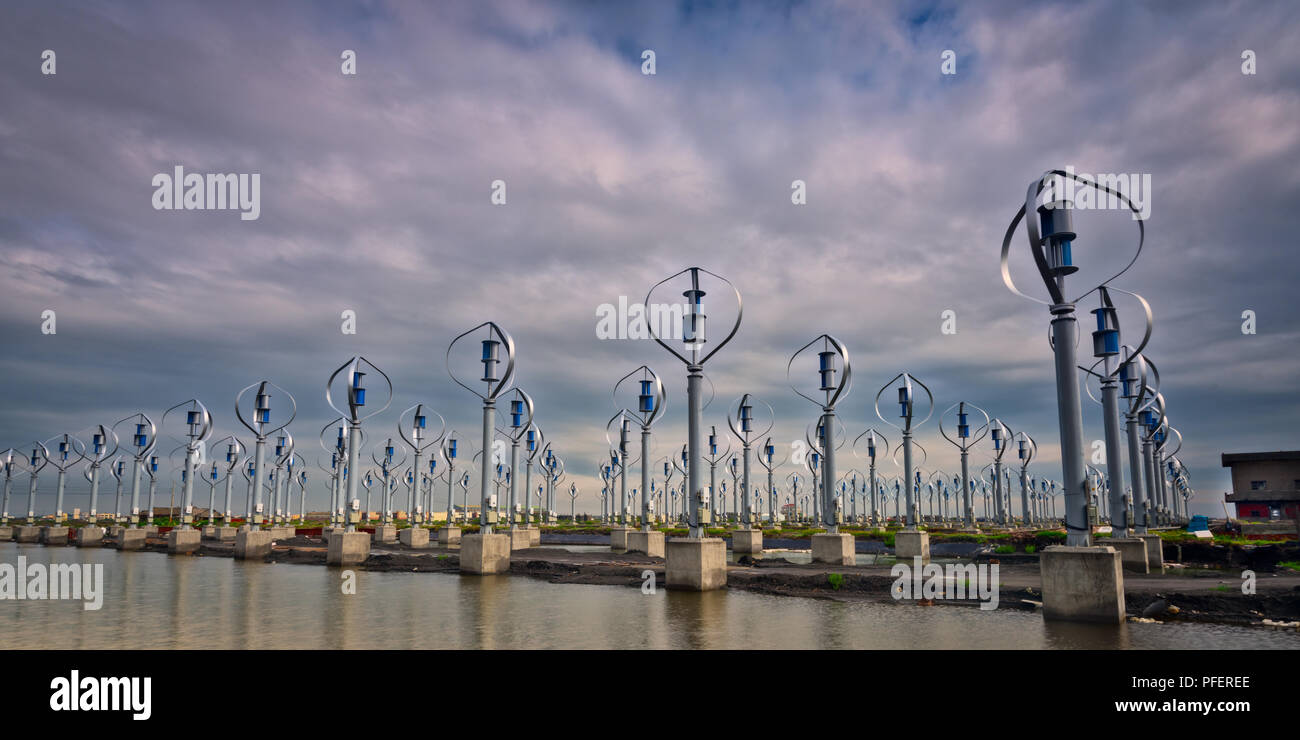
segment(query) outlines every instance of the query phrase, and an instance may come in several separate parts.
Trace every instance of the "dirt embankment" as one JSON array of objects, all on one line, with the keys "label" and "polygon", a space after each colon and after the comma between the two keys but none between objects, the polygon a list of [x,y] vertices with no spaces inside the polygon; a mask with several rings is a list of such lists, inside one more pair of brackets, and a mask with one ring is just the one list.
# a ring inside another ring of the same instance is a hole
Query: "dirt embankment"
[{"label": "dirt embankment", "polygon": [[[1199,548],[1183,544],[1183,562],[1211,560],[1221,556],[1234,564],[1213,570],[1171,565],[1164,574],[1125,575],[1126,610],[1132,618],[1259,625],[1266,620],[1285,623],[1300,620],[1300,573],[1273,568],[1279,561],[1297,558],[1286,546],[1232,547],[1194,542]],[[839,566],[790,562],[782,558],[758,559],[743,556],[728,568],[728,588],[772,595],[896,604],[977,606],[977,599],[895,599],[892,594],[896,579],[887,565],[874,565],[874,559],[859,557],[861,565]],[[665,587],[663,559],[633,553],[573,552],[558,548],[537,547],[513,552],[509,573],[559,583],[642,587],[650,571],[658,588]],[[396,544],[376,545],[361,569],[380,572],[458,573],[459,555],[456,549],[411,550]],[[999,608],[1034,610],[1042,605],[1041,584],[1036,557],[1005,558],[1000,565]],[[298,537],[276,542],[266,562],[324,566],[327,548],[319,538]],[[233,558],[234,544],[205,541],[198,555]],[[1241,593],[1241,570],[1257,570],[1255,594]],[[150,539],[144,549],[166,553],[166,542],[161,539]]]}]

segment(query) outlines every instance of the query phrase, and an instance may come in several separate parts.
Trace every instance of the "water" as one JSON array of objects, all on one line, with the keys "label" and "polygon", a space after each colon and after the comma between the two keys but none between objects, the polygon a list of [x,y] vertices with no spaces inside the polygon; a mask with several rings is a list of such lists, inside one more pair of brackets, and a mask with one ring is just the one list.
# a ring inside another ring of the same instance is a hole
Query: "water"
[{"label": "water", "polygon": [[80,601],[0,601],[0,649],[31,648],[222,648],[226,649],[497,648],[845,649],[1052,648],[1208,648],[1231,649],[1300,648],[1296,632],[1213,625],[1173,624],[1127,624],[1111,627],[1046,623],[1035,613],[1002,609],[985,613],[973,608],[838,602],[727,591],[696,593],[659,591],[651,596],[629,587],[551,584],[525,577],[355,571],[356,595],[341,594],[342,571],[319,566],[252,563],[228,559],[0,543],[0,563],[16,564],[20,553],[30,562],[104,563],[103,609],[87,612]]}]

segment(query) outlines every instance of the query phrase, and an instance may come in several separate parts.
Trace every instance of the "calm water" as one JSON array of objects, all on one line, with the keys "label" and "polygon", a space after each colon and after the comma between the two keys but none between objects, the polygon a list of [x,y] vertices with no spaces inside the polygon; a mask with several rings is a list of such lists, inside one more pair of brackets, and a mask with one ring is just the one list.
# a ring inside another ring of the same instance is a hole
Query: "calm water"
[{"label": "calm water", "polygon": [[1128,624],[1117,627],[1046,624],[1036,614],[1010,610],[983,612],[970,608],[845,603],[734,592],[642,594],[638,588],[554,584],[519,576],[466,577],[450,574],[356,572],[356,595],[341,594],[341,571],[318,566],[237,562],[229,559],[1,543],[0,562],[16,565],[19,554],[33,562],[104,563],[103,609],[87,612],[79,601],[0,601],[0,649],[27,648],[305,648],[736,648],[1223,648],[1300,648],[1300,636],[1290,632],[1209,625]]}]

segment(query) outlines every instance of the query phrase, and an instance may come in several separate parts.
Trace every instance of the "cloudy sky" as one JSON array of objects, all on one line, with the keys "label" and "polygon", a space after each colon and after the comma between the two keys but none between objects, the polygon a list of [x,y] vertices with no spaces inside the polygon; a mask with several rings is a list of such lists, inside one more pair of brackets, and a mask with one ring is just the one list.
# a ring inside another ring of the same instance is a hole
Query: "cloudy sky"
[{"label": "cloudy sky", "polygon": [[[469,436],[481,417],[475,397],[449,381],[443,357],[451,337],[488,319],[502,323],[518,343],[518,383],[537,399],[537,418],[581,489],[579,509],[598,510],[593,469],[603,454],[615,380],[645,362],[665,376],[670,396],[657,455],[684,442],[684,366],[652,341],[598,338],[597,306],[643,299],[650,285],[692,264],[728,277],[744,295],[744,324],[706,369],[718,392],[705,423],[724,425],[724,403],[747,391],[773,404],[777,440],[798,440],[818,410],[785,384],[788,355],[824,331],[850,348],[855,384],[838,408],[852,436],[873,424],[875,391],[905,369],[932,387],[940,410],[967,399],[1040,440],[1038,473],[1060,478],[1054,380],[1046,308],[1009,293],[997,272],[1001,239],[1031,180],[1049,168],[1151,175],[1145,251],[1117,285],[1149,299],[1157,319],[1150,350],[1199,495],[1193,510],[1219,515],[1228,480],[1220,452],[1296,449],[1300,345],[1294,312],[1296,207],[1300,197],[1300,7],[1293,3],[492,3],[167,3],[6,3],[0,14],[0,405],[0,446],[17,446],[198,397],[214,411],[218,436],[238,431],[232,404],[238,389],[266,377],[297,396],[299,446],[316,464],[318,431],[331,416],[322,388],[332,370],[361,353],[392,376],[394,406],[370,422],[374,434],[389,435],[399,410],[423,400]],[[259,173],[260,218],[243,221],[235,210],[155,210],[153,178],[180,166],[193,173]],[[1130,259],[1139,231],[1124,212],[1094,211],[1076,216],[1077,295]],[[919,433],[932,469],[957,470],[955,450],[938,438],[933,418]],[[1043,292],[1018,234],[1011,269],[1022,289]],[[722,338],[726,295],[710,291],[710,338]],[[1102,438],[1099,407],[1085,399],[1085,437]],[[1139,330],[1137,306],[1121,302],[1123,325]],[[324,474],[314,471],[313,503],[325,504]],[[342,311],[356,311],[356,335],[341,332]],[[807,204],[792,204],[792,181],[806,182]],[[55,51],[56,75],[41,74],[43,51]],[[356,52],[356,75],[341,72],[343,50]],[[943,311],[955,311],[957,333],[941,332]],[[642,74],[642,51],[655,52],[655,75]],[[55,310],[57,334],[42,333],[44,311]],[[945,49],[955,53],[956,74],[941,74]],[[1242,333],[1245,310],[1255,311],[1257,333]],[[68,508],[86,505],[79,475]],[[1243,74],[1243,51],[1252,51],[1257,73]],[[1095,295],[1079,306],[1088,332]],[[496,180],[505,182],[505,204],[491,201]]]}]

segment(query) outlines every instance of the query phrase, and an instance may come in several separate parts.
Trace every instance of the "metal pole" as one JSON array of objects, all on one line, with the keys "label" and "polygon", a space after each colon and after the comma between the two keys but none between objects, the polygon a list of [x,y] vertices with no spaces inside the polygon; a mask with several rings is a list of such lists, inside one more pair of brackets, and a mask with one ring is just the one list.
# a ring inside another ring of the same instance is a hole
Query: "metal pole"
[{"label": "metal pole", "polygon": [[1068,546],[1088,546],[1091,542],[1091,534],[1086,513],[1087,501],[1083,486],[1084,471],[1082,419],[1077,373],[1076,342],[1078,332],[1073,303],[1058,303],[1050,308],[1054,318],[1051,323],[1055,358],[1063,480],[1062,479]]},{"label": "metal pole", "polygon": [[[688,428],[688,455],[686,503],[687,519],[689,529],[688,538],[701,539],[704,535],[702,524],[699,519],[701,514],[703,495],[700,477],[702,461],[701,436],[701,418],[702,414],[701,397],[702,365],[688,365],[687,388]],[[716,477],[711,475],[711,487]]]},{"label": "metal pole", "polygon": [[[181,529],[187,530],[191,528],[189,518],[192,505],[193,483],[195,466],[193,462],[193,457],[196,451],[189,445],[186,454],[185,461],[186,469],[184,478],[183,499],[183,504],[181,520],[182,524]],[[132,520],[139,519],[133,512]]]},{"label": "metal pole", "polygon": [[451,526],[454,519],[454,484],[455,476],[454,465],[449,461],[447,477],[448,485],[448,498],[447,507],[446,526]]},{"label": "metal pole", "polygon": [[1025,526],[1030,526],[1035,522],[1029,508],[1029,496],[1027,476],[1027,469],[1023,466],[1020,471],[1020,482],[1022,505],[1022,509]]},{"label": "metal pole", "polygon": [[964,447],[961,452],[961,474],[964,508],[964,522],[966,527],[970,528],[974,528],[974,510],[973,493],[969,476],[969,467],[968,452]]},{"label": "metal pole", "polygon": [[0,509],[0,524],[8,525],[9,513],[9,506],[11,498],[12,486],[12,473],[7,463],[5,471],[5,478],[3,492],[3,500],[2,509]]},{"label": "metal pole", "polygon": [[523,526],[527,529],[530,525],[530,509],[529,492],[531,489],[531,481],[532,459],[531,455],[526,459],[525,470],[525,485],[523,490],[524,494],[522,504],[523,504],[522,519]]},{"label": "metal pole", "polygon": [[37,475],[34,471],[30,477],[29,486],[29,500],[27,510],[26,525],[32,525],[35,521],[35,499],[38,479]]},{"label": "metal pole", "polygon": [[[340,474],[346,473],[347,485],[345,499],[342,504],[345,533],[355,532],[355,526],[348,512],[348,508],[352,502],[359,499],[358,491],[360,463],[361,431],[360,422],[349,422],[348,459],[347,466]],[[259,437],[257,445],[257,475],[261,475],[261,463],[263,439]]]},{"label": "metal pole", "polygon": [[517,495],[516,497],[517,485],[517,469],[519,442],[515,435],[512,435],[510,466],[509,486],[508,493],[509,498],[508,507],[508,522],[512,529],[517,526],[516,513]]},{"label": "metal pole", "polygon": [[480,485],[480,526],[482,534],[492,534],[493,530],[489,520],[488,511],[491,481],[490,477],[492,444],[494,416],[494,401],[485,399],[483,409],[481,478]]},{"label": "metal pole", "polygon": [[256,527],[260,528],[261,520],[261,513],[263,506],[263,495],[262,490],[265,479],[264,465],[265,461],[265,437],[258,435],[255,447],[255,467],[253,481],[252,519],[247,522],[245,526],[251,528]]},{"label": "metal pole", "polygon": [[130,509],[129,524],[131,529],[137,528],[138,518],[134,513],[138,511],[139,503],[139,495],[141,467],[143,463],[140,459],[136,458],[133,466],[132,489],[131,494]]},{"label": "metal pole", "polygon": [[647,532],[651,531],[650,503],[651,499],[650,479],[651,475],[649,456],[650,456],[650,438],[651,432],[649,426],[643,426],[641,437],[641,488],[642,531]]},{"label": "metal pole", "polygon": [[904,484],[906,512],[904,524],[907,531],[913,531],[917,528],[914,514],[913,466],[912,451],[912,436],[910,431],[904,431],[903,436]]}]

